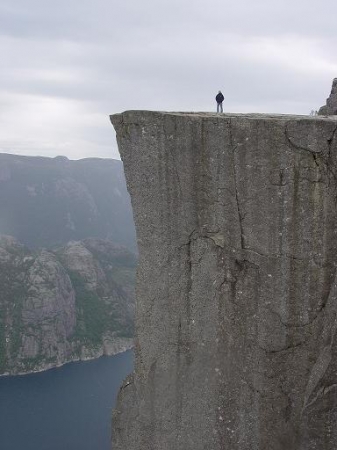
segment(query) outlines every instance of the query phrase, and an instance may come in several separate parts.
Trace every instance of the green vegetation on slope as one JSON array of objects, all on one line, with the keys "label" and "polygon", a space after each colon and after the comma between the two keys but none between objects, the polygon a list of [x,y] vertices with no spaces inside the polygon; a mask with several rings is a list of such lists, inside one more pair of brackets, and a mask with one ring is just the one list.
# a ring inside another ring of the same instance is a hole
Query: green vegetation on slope
[{"label": "green vegetation on slope", "polygon": [[[89,239],[86,247],[84,242],[73,242],[53,252],[44,250],[33,253],[24,247],[12,251],[8,242],[13,245],[18,243],[12,237],[0,237],[0,374],[6,372],[14,373],[40,370],[46,367],[61,364],[67,360],[94,356],[100,354],[104,345],[112,346],[115,338],[133,338],[133,295],[136,260],[135,256],[124,248],[103,240]],[[95,274],[103,279],[94,286],[80,274]],[[76,265],[72,264],[72,257],[76,260]],[[88,250],[89,246],[93,253]]]},{"label": "green vegetation on slope", "polygon": [[102,337],[105,332],[109,330],[113,330],[113,326],[109,322],[109,309],[108,305],[104,304],[97,294],[86,289],[84,280],[76,273],[69,273],[76,295],[77,323],[73,338],[75,341],[79,340],[81,344],[97,346],[102,342]]}]

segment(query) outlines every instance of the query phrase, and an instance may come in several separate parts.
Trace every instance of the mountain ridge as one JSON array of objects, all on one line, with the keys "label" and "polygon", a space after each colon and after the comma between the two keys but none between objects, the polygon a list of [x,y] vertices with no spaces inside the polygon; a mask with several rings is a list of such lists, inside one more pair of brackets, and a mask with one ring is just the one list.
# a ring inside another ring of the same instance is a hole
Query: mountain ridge
[{"label": "mountain ridge", "polygon": [[13,235],[30,248],[51,247],[63,244],[73,239],[83,239],[89,236],[111,240],[127,247],[133,252],[137,251],[130,199],[126,187],[121,160],[90,158],[72,161],[60,156],[55,158],[23,156],[0,153],[0,233]]}]

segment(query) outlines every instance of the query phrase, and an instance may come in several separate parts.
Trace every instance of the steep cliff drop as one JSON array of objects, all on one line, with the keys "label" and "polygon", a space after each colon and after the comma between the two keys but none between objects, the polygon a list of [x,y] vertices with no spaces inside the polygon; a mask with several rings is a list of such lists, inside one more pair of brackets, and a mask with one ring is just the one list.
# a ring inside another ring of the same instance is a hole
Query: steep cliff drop
[{"label": "steep cliff drop", "polygon": [[136,356],[135,372],[122,386],[114,416],[114,450],[334,450],[337,445],[337,287],[336,274],[337,252],[337,135],[337,117],[321,117],[195,113],[169,113],[131,111],[111,116],[116,131],[134,212],[140,256],[137,281]]}]

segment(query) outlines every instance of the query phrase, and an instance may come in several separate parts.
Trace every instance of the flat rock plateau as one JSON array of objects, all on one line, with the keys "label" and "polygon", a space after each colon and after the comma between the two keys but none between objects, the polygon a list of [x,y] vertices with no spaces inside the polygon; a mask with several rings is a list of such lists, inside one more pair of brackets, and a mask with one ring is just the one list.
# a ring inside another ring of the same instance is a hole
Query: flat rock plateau
[{"label": "flat rock plateau", "polygon": [[337,241],[337,167],[337,116],[321,117],[249,114],[175,113],[130,111],[111,116],[116,132],[134,212],[140,256],[136,292],[136,370],[122,386],[114,416],[114,450],[335,450],[337,446],[337,341],[337,287],[336,283]]}]

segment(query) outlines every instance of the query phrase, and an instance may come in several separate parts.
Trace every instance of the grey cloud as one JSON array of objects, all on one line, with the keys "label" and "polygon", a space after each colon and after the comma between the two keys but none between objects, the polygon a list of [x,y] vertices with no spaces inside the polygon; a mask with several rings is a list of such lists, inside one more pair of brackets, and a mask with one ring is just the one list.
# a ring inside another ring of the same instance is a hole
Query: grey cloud
[{"label": "grey cloud", "polygon": [[116,38],[122,43],[126,40],[135,41],[147,30],[153,40],[158,35],[171,35],[177,33],[201,33],[216,29],[243,35],[272,35],[290,33],[296,33],[309,36],[321,35],[330,35],[335,29],[335,15],[337,7],[333,0],[326,0],[319,3],[313,0],[285,0],[278,2],[267,0],[256,0],[252,2],[245,0],[238,0],[234,3],[228,0],[211,0],[206,3],[202,0],[160,0],[145,0],[138,2],[131,0],[71,0],[59,0],[55,2],[48,0],[3,0],[0,8],[1,32],[12,35],[64,39],[99,40],[108,36]]}]

